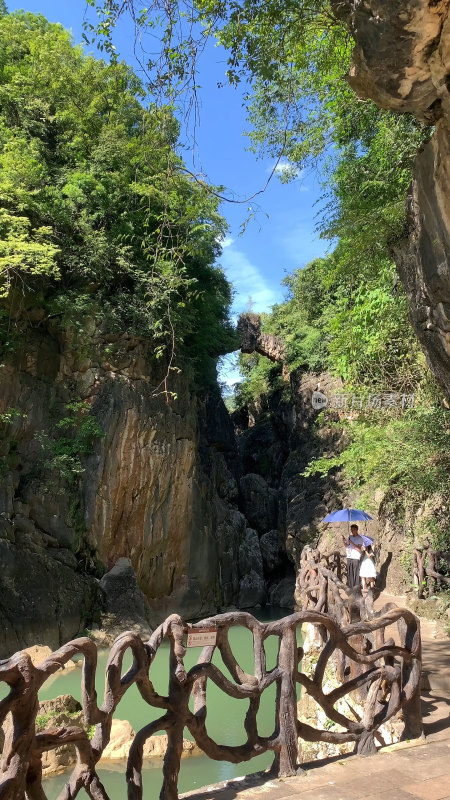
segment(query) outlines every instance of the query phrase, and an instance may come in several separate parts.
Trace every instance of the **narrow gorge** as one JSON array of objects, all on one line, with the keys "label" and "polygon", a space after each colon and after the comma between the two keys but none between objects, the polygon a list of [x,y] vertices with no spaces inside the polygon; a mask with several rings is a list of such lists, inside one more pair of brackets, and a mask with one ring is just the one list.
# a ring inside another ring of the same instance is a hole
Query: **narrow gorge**
[{"label": "narrow gorge", "polygon": [[[330,8],[338,42],[330,57],[339,80],[321,76],[319,97],[325,108],[319,140],[305,143],[300,123],[288,154],[294,166],[324,150],[327,130],[333,130],[339,159],[327,187],[332,196],[321,232],[337,249],[288,277],[289,299],[263,315],[244,313],[235,331],[230,319],[232,289],[217,264],[226,230],[216,194],[189,176],[176,149],[180,123],[168,108],[143,107],[144,85],[122,61],[109,65],[76,49],[67,31],[39,16],[1,13],[2,39],[5,51],[2,159],[2,249],[0,401],[0,602],[2,655],[39,641],[54,648],[83,630],[127,622],[153,628],[173,610],[192,620],[220,610],[274,605],[292,609],[296,568],[305,543],[334,544],[319,520],[329,511],[367,494],[376,512],[384,585],[396,593],[408,587],[412,547],[419,536],[446,543],[448,452],[445,443],[450,382],[450,297],[448,187],[449,129],[448,2],[331,1]],[[385,440],[376,439],[378,422],[336,412],[321,416],[310,401],[315,390],[328,395],[356,388],[367,393],[417,395],[423,414],[381,422]],[[229,413],[218,388],[217,359],[240,348],[249,391]],[[387,475],[381,470],[383,448],[406,437],[408,459]],[[429,482],[411,486],[412,455],[426,441],[422,463],[431,465]],[[341,111],[323,101],[327,91],[349,105]],[[398,170],[383,181],[383,165],[398,157]],[[259,136],[266,124],[257,99],[254,115]],[[315,80],[313,52],[301,80]],[[352,50],[346,83],[339,71]]]},{"label": "narrow gorge", "polygon": [[[234,797],[292,795],[343,797],[334,771],[348,766],[346,796],[376,798],[395,786],[404,797],[447,800],[447,781],[450,594],[450,0],[236,0],[151,0],[75,0],[55,5],[51,0],[0,0],[0,723],[0,796],[6,800],[68,800],[84,792],[96,800],[142,797],[162,782],[160,800],[177,800],[185,790],[197,798]],[[404,749],[417,748],[411,757],[431,773],[412,784]],[[380,774],[357,761],[389,747]]]},{"label": "narrow gorge", "polygon": [[[53,331],[40,322],[30,330],[21,352],[2,365],[2,413],[15,408],[13,419],[3,422],[2,454],[9,468],[1,493],[0,545],[3,568],[1,574],[2,654],[40,642],[54,648],[86,629],[107,624],[115,633],[125,624],[154,629],[171,611],[193,620],[224,610],[270,605],[293,609],[296,568],[304,545],[322,540],[325,550],[341,545],[319,524],[327,512],[350,501],[341,473],[321,478],[302,475],[311,460],[327,452],[340,452],[343,432],[336,412],[317,427],[318,410],[313,407],[312,396],[317,389],[329,395],[342,390],[342,382],[326,374],[297,369],[283,375],[282,387],[230,415],[217,388],[199,397],[182,373],[175,380],[176,398],[155,391],[163,373],[152,369],[147,343],[134,337],[117,337],[111,342],[91,328],[91,357],[74,352],[69,334]],[[73,397],[95,425],[78,483],[69,485],[44,454]],[[383,562],[393,560],[386,588],[397,593],[409,585],[408,571],[401,558],[406,528],[399,509],[391,509],[388,497],[381,509],[377,534]],[[283,346],[279,337],[261,332],[261,319],[255,314],[241,316],[239,332],[244,353],[256,352],[282,365]]]}]

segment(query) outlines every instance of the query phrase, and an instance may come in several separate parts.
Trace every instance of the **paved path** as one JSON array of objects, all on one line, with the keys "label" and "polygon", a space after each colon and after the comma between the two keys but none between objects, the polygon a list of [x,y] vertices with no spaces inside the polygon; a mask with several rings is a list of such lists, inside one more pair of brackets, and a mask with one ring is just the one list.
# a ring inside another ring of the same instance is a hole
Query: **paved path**
[{"label": "paved path", "polygon": [[[303,800],[400,800],[450,800],[450,640],[436,638],[437,633],[435,624],[424,620],[421,626],[422,634],[424,666],[429,678],[430,690],[422,693],[425,738],[382,748],[377,755],[368,757],[348,756],[305,764],[305,775],[284,780],[270,779],[262,775],[233,780],[183,795],[191,800],[292,800],[297,797]],[[403,599],[382,594],[376,604],[376,609],[388,602],[404,605]]]},{"label": "paved path", "polygon": [[233,780],[219,786],[209,787],[201,791],[189,794],[190,800],[257,800],[279,800],[300,797],[304,800],[379,800],[384,797],[388,800],[450,800],[450,742],[447,729],[432,737],[425,743],[393,750],[388,748],[371,757],[347,757],[322,765],[318,762],[308,764],[305,776],[281,780],[247,779]]}]

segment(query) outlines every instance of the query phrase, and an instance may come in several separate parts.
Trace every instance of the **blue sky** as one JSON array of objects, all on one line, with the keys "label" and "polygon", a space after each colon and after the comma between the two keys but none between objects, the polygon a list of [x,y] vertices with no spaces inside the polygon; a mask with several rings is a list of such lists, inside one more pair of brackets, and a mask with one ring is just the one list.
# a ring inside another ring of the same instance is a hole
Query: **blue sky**
[{"label": "blue sky", "polygon": [[[321,193],[315,173],[303,173],[291,183],[283,185],[275,175],[264,193],[251,202],[259,207],[254,219],[246,226],[244,235],[240,235],[241,226],[248,216],[248,205],[222,204],[221,212],[229,222],[229,228],[220,262],[233,286],[235,295],[232,312],[236,315],[251,303],[255,312],[268,311],[273,304],[283,299],[284,290],[280,283],[287,274],[326,252],[327,243],[320,240],[314,230],[318,199]],[[199,85],[200,121],[197,127],[195,153],[192,147],[192,137],[182,130],[183,156],[188,168],[202,173],[214,184],[225,185],[236,199],[245,199],[264,186],[274,164],[274,159],[257,159],[254,154],[247,151],[249,141],[243,132],[248,127],[242,105],[241,92],[231,87],[217,88],[217,83],[225,81],[226,53],[220,48],[210,46],[200,62]],[[81,41],[83,16],[87,10],[85,0],[6,0],[9,11],[22,8],[35,13],[40,13],[72,30],[76,43]],[[139,72],[133,53],[132,25],[127,21],[120,25],[115,42],[120,55]],[[232,383],[237,377],[229,358],[222,368],[221,379]]]}]

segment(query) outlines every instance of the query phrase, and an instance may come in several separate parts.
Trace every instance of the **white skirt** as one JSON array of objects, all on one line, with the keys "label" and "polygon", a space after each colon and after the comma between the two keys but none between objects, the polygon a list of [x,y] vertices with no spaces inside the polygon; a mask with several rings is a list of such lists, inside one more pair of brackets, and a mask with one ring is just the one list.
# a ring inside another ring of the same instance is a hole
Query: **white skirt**
[{"label": "white skirt", "polygon": [[364,557],[361,564],[360,571],[360,577],[369,578],[375,578],[377,574],[376,569],[374,563],[372,559],[368,557]]}]

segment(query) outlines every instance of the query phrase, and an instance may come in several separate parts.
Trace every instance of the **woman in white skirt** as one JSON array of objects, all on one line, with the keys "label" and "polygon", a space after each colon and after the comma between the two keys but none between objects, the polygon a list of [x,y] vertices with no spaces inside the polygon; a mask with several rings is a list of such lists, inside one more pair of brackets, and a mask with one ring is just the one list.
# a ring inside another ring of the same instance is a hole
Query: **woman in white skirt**
[{"label": "woman in white skirt", "polygon": [[364,554],[361,560],[360,573],[362,589],[367,590],[375,587],[375,581],[377,574],[374,561],[374,554],[370,545],[365,548]]}]

